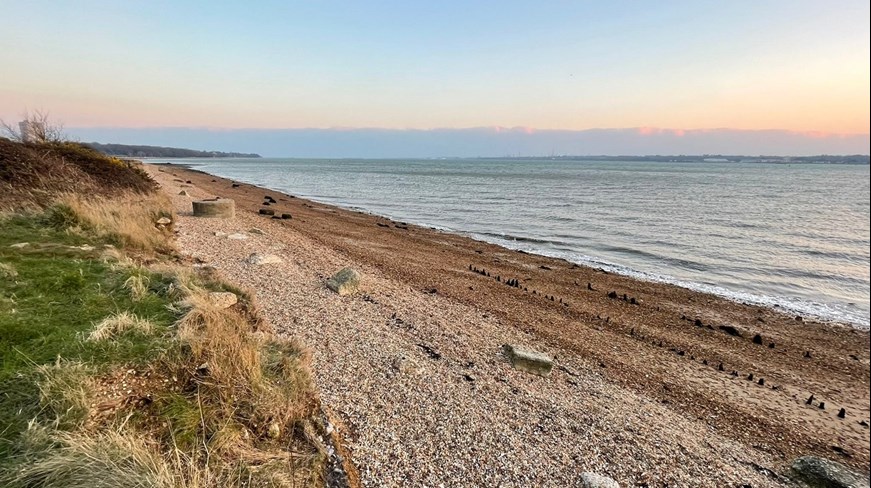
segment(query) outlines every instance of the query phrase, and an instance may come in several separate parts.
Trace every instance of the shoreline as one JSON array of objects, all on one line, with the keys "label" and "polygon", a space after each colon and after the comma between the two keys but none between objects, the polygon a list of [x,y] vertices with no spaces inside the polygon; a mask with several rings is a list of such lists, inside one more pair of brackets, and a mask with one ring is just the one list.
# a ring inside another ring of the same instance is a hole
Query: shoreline
[{"label": "shoreline", "polygon": [[[384,336],[403,340],[426,331],[420,343],[437,344],[443,356],[457,359],[442,367],[453,376],[464,363],[460,358],[483,354],[466,369],[475,382],[459,379],[489,399],[537,398],[528,409],[545,408],[536,401],[560,403],[558,419],[586,422],[585,411],[595,411],[608,421],[607,433],[624,417],[635,433],[622,441],[647,453],[666,451],[680,458],[679,438],[689,432],[695,453],[681,472],[717,466],[702,485],[754,478],[753,486],[784,486],[775,479],[753,474],[748,462],[779,473],[791,458],[806,454],[825,456],[867,471],[869,432],[858,422],[869,420],[869,332],[787,316],[769,308],[737,303],[721,297],[661,283],[642,281],[547,257],[515,251],[489,243],[298,198],[247,184],[233,188],[228,180],[174,164],[150,167],[158,174],[178,205],[189,206],[190,198],[173,195],[184,187],[195,198],[222,196],[236,200],[238,220],[265,230],[304,273],[314,286],[342,263],[360,268],[378,278],[366,295],[385,311],[383,320],[359,298],[335,304],[331,295],[293,296],[331,320],[321,324],[346,323],[356,314],[375,314],[369,326],[381,335],[342,336],[347,345],[323,344],[304,310],[283,310],[295,306],[279,294],[270,299],[272,313],[287,325],[288,331],[308,337],[318,356],[335,354],[338,347],[347,358],[361,353],[359,339],[377,343]],[[357,374],[377,383],[385,372],[363,369],[352,374],[326,362],[315,368],[328,401],[359,436],[351,441],[352,458],[367,467],[383,460],[375,449],[366,449],[369,429],[387,429],[378,413],[352,401],[371,403],[372,397],[351,395]],[[556,355],[559,368],[550,379],[538,382],[508,369],[492,355],[505,335],[522,338]],[[267,297],[280,293],[221,255],[245,250],[225,240],[217,247],[207,229],[232,225],[181,216],[180,229],[189,224],[195,234],[180,239],[193,248],[193,256],[208,263],[223,258],[227,268]],[[621,446],[597,446],[615,459],[612,473],[622,480],[641,480],[641,474],[632,474],[631,458],[621,459]],[[276,221],[256,215],[265,194],[277,198],[276,210],[292,213],[293,220]],[[571,469],[573,454],[584,467],[596,461],[553,438],[567,458],[540,462]],[[521,290],[468,270],[469,266],[522,282]],[[406,306],[416,311],[415,329],[397,330],[396,315],[412,314]],[[804,403],[811,394],[828,405],[826,409]],[[668,479],[658,464],[652,463],[653,479]],[[483,345],[484,351],[463,349],[464,340]],[[309,264],[324,252],[332,264]],[[559,432],[560,436],[592,435],[583,430]],[[662,446],[637,432],[646,432],[664,440]],[[407,462],[387,471],[407,473]],[[835,417],[839,408],[846,408],[846,419]],[[637,412],[624,412],[623,404],[634,405]],[[409,356],[421,350],[410,342]],[[652,415],[641,420],[635,417],[638,412]],[[372,364],[373,358],[361,358],[362,364]],[[728,452],[733,461],[718,460]],[[490,424],[483,432],[501,428]],[[497,391],[506,382],[513,387]]]},{"label": "shoreline", "polygon": [[[308,196],[298,196],[311,202],[378,218],[397,221],[406,220],[416,226],[450,234],[501,247],[510,250],[554,259],[581,266],[616,274],[641,281],[675,286],[695,292],[714,295],[741,304],[748,304],[767,308],[773,311],[793,316],[799,316],[835,326],[843,326],[867,331],[871,329],[871,323],[867,317],[852,317],[846,310],[847,304],[832,304],[809,300],[801,297],[774,295],[742,290],[734,290],[721,285],[680,278],[668,274],[647,271],[608,261],[603,258],[578,253],[586,258],[575,259],[534,248],[527,249],[522,246],[511,246],[511,238],[500,238],[497,231],[490,233],[479,233],[449,228],[365,209],[359,206],[330,201],[326,201]],[[203,163],[174,163],[170,162],[152,163],[147,164],[163,165],[182,168],[211,176],[218,176],[199,169]],[[264,187],[265,191],[282,192],[281,189]],[[247,185],[254,186],[258,185],[240,180],[232,180]],[[526,236],[520,239],[534,239]]]}]

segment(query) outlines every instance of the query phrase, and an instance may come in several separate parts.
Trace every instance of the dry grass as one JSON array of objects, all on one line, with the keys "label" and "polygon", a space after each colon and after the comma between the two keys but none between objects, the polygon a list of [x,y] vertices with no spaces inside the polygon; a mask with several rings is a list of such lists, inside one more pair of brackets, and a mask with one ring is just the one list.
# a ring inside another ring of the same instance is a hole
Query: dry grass
[{"label": "dry grass", "polygon": [[107,317],[97,324],[86,338],[90,341],[97,341],[108,340],[119,336],[125,333],[133,331],[144,334],[150,334],[154,328],[153,324],[148,320],[137,316],[127,311],[123,311]]},{"label": "dry grass", "polygon": [[123,285],[130,292],[131,298],[135,301],[140,301],[148,295],[151,278],[146,268],[135,266],[130,269],[130,275]]},{"label": "dry grass", "polygon": [[169,488],[183,485],[177,483],[170,466],[160,453],[159,447],[147,438],[110,430],[96,434],[70,433],[53,431],[32,423],[26,434],[30,459],[19,470],[0,479],[7,486],[55,488],[139,487]]},{"label": "dry grass", "polygon": [[54,414],[54,424],[61,428],[70,428],[80,425],[87,418],[90,411],[94,390],[93,369],[78,361],[66,361],[59,358],[54,364],[40,366],[36,369],[39,375],[38,385],[40,397],[40,404]]},{"label": "dry grass", "polygon": [[[44,223],[62,237],[99,238],[98,245],[109,240],[114,246],[103,250],[102,258],[123,280],[123,287],[137,306],[157,299],[180,318],[168,334],[153,334],[156,325],[126,309],[106,317],[79,336],[90,346],[112,350],[120,343],[146,344],[149,378],[155,378],[146,403],[120,400],[113,415],[96,415],[94,405],[119,371],[126,371],[131,365],[101,361],[100,370],[81,362],[61,361],[37,368],[40,406],[52,422],[33,421],[13,459],[0,460],[0,486],[25,487],[82,487],[129,486],[209,488],[231,486],[304,488],[323,485],[325,458],[318,401],[310,374],[310,353],[297,342],[272,337],[258,315],[251,295],[225,282],[215,274],[169,264],[166,254],[173,254],[170,229],[157,227],[159,217],[173,217],[169,197],[126,191],[109,198],[69,194],[54,197],[55,205],[45,205]],[[231,291],[240,297],[240,305],[231,309],[217,309],[208,298],[209,291]],[[11,266],[1,265],[0,277],[13,277],[17,271]],[[173,387],[160,380],[172,378]],[[139,263],[156,261],[146,268]]]},{"label": "dry grass", "polygon": [[0,279],[15,279],[18,275],[17,271],[12,264],[4,263],[0,262]]},{"label": "dry grass", "polygon": [[75,194],[67,194],[60,197],[57,202],[70,210],[75,217],[83,226],[102,236],[106,236],[116,240],[119,245],[145,251],[171,252],[173,248],[168,231],[159,229],[156,225],[157,220],[162,217],[174,218],[170,199],[164,194],[143,195],[138,193],[128,192],[109,199],[94,199]]}]

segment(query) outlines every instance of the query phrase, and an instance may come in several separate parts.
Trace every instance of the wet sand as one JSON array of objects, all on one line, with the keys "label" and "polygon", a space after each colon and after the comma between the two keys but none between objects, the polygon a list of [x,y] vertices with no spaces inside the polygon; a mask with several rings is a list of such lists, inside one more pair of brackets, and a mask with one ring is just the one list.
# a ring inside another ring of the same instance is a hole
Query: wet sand
[{"label": "wet sand", "polygon": [[[522,253],[463,237],[313,202],[245,184],[234,188],[228,180],[176,166],[149,167],[182,212],[178,227],[181,252],[217,266],[255,291],[277,330],[302,337],[315,351],[315,373],[325,403],[335,414],[364,486],[434,485],[574,486],[581,471],[595,471],[615,477],[624,486],[711,486],[784,486],[783,470],[793,457],[812,453],[869,471],[869,333],[837,324],[826,324],[669,285],[642,281],[554,259]],[[546,380],[513,370],[499,351],[504,342],[520,342],[555,356],[557,366]],[[187,218],[191,198],[176,195],[183,188],[194,198],[220,196],[236,200],[237,218],[227,221]],[[362,295],[340,298],[323,289],[323,280],[344,265],[358,268],[368,277]],[[271,251],[285,258],[286,266],[256,271],[242,262],[247,253]],[[243,232],[255,226],[266,233],[242,242],[216,237],[214,232]],[[275,220],[256,214],[261,207],[293,215],[291,220]],[[262,207],[265,194],[278,203]]]}]

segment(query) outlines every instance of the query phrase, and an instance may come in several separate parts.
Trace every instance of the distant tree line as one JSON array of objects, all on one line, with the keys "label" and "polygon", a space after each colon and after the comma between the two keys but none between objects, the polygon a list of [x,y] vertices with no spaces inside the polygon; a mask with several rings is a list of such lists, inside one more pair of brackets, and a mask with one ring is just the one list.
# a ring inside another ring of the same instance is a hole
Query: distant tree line
[{"label": "distant tree line", "polygon": [[84,145],[98,151],[111,156],[140,157],[179,158],[260,158],[260,154],[250,153],[222,152],[216,151],[201,151],[181,148],[141,145],[105,144],[91,142]]}]

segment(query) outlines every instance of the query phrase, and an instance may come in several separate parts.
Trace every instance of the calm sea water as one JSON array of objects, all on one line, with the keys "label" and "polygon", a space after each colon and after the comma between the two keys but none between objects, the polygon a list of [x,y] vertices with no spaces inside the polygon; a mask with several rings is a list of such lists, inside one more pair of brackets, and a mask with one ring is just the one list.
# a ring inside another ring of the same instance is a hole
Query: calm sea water
[{"label": "calm sea water", "polygon": [[315,200],[464,234],[508,247],[560,258],[650,280],[663,281],[748,302],[781,307],[793,313],[840,321],[868,329],[869,319],[869,166],[786,164],[525,161],[513,160],[366,160],[230,159],[185,161],[209,173],[287,192]]}]

